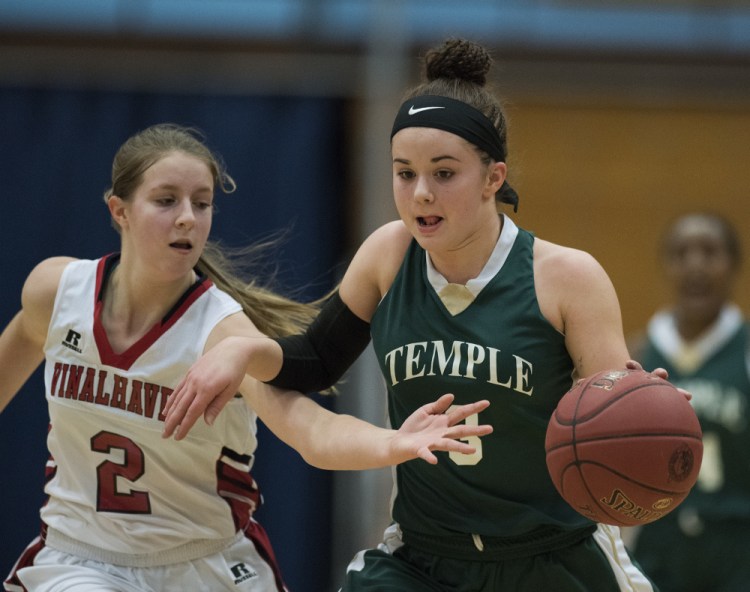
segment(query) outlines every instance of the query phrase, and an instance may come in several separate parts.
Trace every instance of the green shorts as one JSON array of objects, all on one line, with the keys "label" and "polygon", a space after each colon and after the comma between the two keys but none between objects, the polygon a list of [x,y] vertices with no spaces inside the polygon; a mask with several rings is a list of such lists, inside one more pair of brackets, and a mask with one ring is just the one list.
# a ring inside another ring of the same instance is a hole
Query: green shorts
[{"label": "green shorts", "polygon": [[659,592],[631,559],[620,538],[619,528],[600,524],[594,532],[565,547],[503,559],[473,560],[432,553],[410,544],[404,544],[397,526],[393,525],[386,532],[384,542],[378,548],[360,552],[349,566],[340,592],[492,592]]},{"label": "green shorts", "polygon": [[640,529],[633,551],[635,557],[658,585],[663,592],[745,592],[750,589],[750,521],[746,518],[729,517],[719,520],[710,520],[700,516],[691,508],[680,508],[663,518]]}]

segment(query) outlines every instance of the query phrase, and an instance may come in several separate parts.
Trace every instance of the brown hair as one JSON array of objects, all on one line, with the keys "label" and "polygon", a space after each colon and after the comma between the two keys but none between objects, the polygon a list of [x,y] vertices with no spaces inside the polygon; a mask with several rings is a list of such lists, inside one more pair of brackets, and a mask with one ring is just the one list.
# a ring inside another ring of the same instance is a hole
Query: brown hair
[{"label": "brown hair", "polygon": [[[418,96],[427,95],[442,96],[458,100],[471,106],[483,113],[496,128],[500,137],[504,159],[507,158],[507,122],[502,104],[494,94],[487,87],[487,76],[493,64],[493,60],[488,50],[477,43],[462,39],[450,38],[440,45],[427,51],[424,58],[424,76],[426,81],[407,91],[403,98],[404,101]],[[496,201],[517,205],[518,196],[506,181],[496,195]],[[490,156],[477,148],[483,161],[489,165]]]},{"label": "brown hair", "polygon": [[[260,284],[256,279],[246,279],[260,258],[275,241],[267,241],[231,251],[224,249],[216,242],[208,242],[196,265],[197,271],[210,279],[216,286],[236,299],[242,306],[245,313],[262,332],[272,337],[294,334],[304,329],[317,314],[318,303],[304,304],[277,294],[268,287]],[[114,158],[112,168],[112,185],[104,194],[105,203],[113,194],[127,201],[141,184],[144,172],[167,154],[177,151],[196,157],[206,163],[216,187],[226,194],[236,191],[236,183],[227,172],[220,156],[207,147],[199,130],[170,123],[153,125],[133,135],[120,147]],[[113,221],[113,225],[119,232],[119,227]]]}]

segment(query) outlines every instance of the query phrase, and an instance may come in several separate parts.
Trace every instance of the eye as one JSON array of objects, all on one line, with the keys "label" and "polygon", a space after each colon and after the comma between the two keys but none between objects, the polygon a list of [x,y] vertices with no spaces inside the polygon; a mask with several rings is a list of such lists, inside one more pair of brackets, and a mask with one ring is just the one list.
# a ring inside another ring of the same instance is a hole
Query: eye
[{"label": "eye", "polygon": [[195,207],[200,210],[202,211],[209,210],[213,207],[213,203],[208,201],[196,201],[198,202],[194,202]]},{"label": "eye", "polygon": [[412,170],[404,169],[406,170],[401,170],[396,172],[396,175],[401,178],[405,180],[408,180],[414,178],[414,174]]},{"label": "eye", "polygon": [[169,195],[159,196],[159,197],[155,198],[156,203],[161,206],[168,206],[174,204],[176,200],[173,196]]},{"label": "eye", "polygon": [[451,178],[454,174],[455,173],[451,170],[445,169],[441,169],[437,171],[436,170],[435,176],[442,180],[446,180]]}]

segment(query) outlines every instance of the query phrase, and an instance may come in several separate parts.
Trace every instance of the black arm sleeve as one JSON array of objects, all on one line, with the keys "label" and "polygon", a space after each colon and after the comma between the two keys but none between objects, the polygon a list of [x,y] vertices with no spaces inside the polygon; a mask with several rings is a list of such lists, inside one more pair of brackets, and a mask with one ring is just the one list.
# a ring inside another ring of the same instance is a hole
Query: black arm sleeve
[{"label": "black arm sleeve", "polygon": [[358,317],[345,305],[337,290],[326,303],[304,334],[276,338],[283,351],[283,361],[281,369],[276,377],[266,382],[274,386],[306,392],[318,392],[334,385],[365,349],[370,340],[370,324]]}]

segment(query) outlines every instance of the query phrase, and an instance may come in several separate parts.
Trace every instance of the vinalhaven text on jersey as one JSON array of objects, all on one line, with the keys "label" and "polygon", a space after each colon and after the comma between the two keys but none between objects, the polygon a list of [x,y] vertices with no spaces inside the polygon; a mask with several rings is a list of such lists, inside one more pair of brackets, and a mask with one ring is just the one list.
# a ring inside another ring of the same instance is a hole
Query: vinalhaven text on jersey
[{"label": "vinalhaven text on jersey", "polygon": [[160,422],[165,420],[163,412],[169,397],[174,389],[160,385],[128,378],[100,369],[57,362],[54,366],[50,395],[54,397],[72,399],[97,405],[118,408],[146,417],[153,418],[158,410],[157,418]]}]

